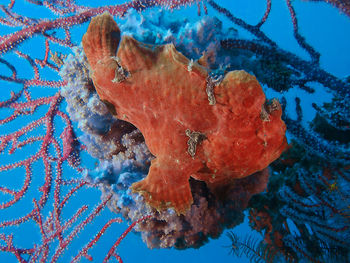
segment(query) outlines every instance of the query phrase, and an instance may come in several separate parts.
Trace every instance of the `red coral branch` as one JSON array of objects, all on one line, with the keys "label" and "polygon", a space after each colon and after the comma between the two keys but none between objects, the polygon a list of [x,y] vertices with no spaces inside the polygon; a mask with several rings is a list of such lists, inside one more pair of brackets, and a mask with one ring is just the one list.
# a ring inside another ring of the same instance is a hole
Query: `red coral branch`
[{"label": "red coral branch", "polygon": [[126,236],[135,226],[135,225],[144,221],[151,217],[151,216],[147,215],[149,216],[144,216],[139,219],[131,224],[118,239],[111,248],[108,253],[103,262],[106,263],[107,263],[110,258],[112,255],[116,255],[116,259],[117,258],[119,262],[122,262],[120,257],[117,255],[115,253],[116,248],[118,247],[120,243]]}]

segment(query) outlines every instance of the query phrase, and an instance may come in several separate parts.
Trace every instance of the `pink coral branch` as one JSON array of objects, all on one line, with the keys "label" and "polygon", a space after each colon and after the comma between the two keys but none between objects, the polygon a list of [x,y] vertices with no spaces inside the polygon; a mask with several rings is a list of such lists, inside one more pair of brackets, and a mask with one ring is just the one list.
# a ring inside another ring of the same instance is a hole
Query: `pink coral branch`
[{"label": "pink coral branch", "polygon": [[111,194],[106,197],[104,201],[94,209],[86,219],[77,226],[75,228],[68,237],[66,237],[56,250],[53,256],[51,261],[52,263],[57,261],[59,257],[73,239],[78,233],[79,232],[97,216],[106,205],[108,201],[112,198],[112,194]]},{"label": "pink coral branch", "polygon": [[99,240],[107,229],[114,223],[120,223],[123,221],[119,218],[113,218],[108,221],[96,235],[74,258],[72,261],[73,262],[80,262],[78,261],[82,258],[80,257],[85,257],[91,260],[91,261],[93,260],[91,256],[87,254],[88,250]]},{"label": "pink coral branch", "polygon": [[271,0],[267,0],[267,6],[263,17],[260,22],[255,26],[257,27],[261,27],[266,21],[270,13],[271,9]]},{"label": "pink coral branch", "polygon": [[117,247],[118,247],[120,243],[127,235],[136,225],[137,224],[142,222],[146,220],[152,216],[149,215],[145,215],[147,216],[144,216],[139,219],[131,224],[122,234],[117,240],[111,248],[108,253],[106,257],[105,257],[103,262],[106,263],[107,263],[111,256],[115,254],[115,251]]},{"label": "pink coral branch", "polygon": [[[40,20],[36,23],[32,25],[28,25],[24,28],[16,32],[4,36],[0,44],[0,55],[13,49],[26,40],[32,37],[36,34],[42,34],[48,31],[48,30],[61,28],[68,29],[75,25],[89,21],[92,17],[107,11],[115,16],[123,16],[131,7],[139,11],[148,8],[156,6],[163,6],[171,9],[179,7],[179,6],[188,5],[199,1],[195,0],[170,0],[166,1],[162,0],[156,0],[148,1],[136,0],[127,3],[113,6],[108,6],[88,9],[85,11],[72,16],[54,19],[55,20]],[[69,37],[62,41],[50,36],[51,40],[57,41],[66,46],[72,46]]]}]

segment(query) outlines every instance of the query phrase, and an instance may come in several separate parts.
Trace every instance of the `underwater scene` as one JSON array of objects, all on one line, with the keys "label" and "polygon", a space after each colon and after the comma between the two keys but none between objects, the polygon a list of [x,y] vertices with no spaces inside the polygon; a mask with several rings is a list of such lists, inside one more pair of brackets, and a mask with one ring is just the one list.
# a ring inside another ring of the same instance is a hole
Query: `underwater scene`
[{"label": "underwater scene", "polygon": [[24,262],[199,262],[283,262],[350,262],[350,2],[345,0],[43,0],[0,0],[0,263]]}]

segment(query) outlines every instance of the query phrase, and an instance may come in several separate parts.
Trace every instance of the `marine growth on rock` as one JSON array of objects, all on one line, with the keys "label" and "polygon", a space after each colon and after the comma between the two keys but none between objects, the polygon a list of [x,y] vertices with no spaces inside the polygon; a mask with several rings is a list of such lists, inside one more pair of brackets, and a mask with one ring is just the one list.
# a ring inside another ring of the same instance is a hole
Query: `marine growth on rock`
[{"label": "marine growth on rock", "polygon": [[246,177],[264,169],[286,149],[287,145],[285,134],[286,128],[281,118],[282,112],[281,107],[277,100],[267,101],[259,83],[254,76],[242,70],[227,72],[221,81],[214,80],[203,65],[186,57],[176,50],[173,44],[153,46],[139,42],[130,36],[122,36],[116,23],[107,12],[92,19],[82,43],[91,70],[90,74],[95,88],[101,100],[107,104],[116,118],[133,124],[142,134],[149,150],[155,157],[152,161],[147,177],[132,185],[132,190],[141,194],[150,206],[160,211],[171,207],[179,214],[185,214],[193,202],[189,179],[204,181],[212,193],[219,193],[222,188],[232,184],[238,179]]}]

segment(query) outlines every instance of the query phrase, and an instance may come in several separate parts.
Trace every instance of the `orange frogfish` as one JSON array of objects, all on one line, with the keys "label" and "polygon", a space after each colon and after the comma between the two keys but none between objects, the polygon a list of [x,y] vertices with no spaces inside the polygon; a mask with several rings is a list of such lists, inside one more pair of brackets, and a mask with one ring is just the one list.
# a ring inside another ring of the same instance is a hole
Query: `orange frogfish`
[{"label": "orange frogfish", "polygon": [[245,177],[264,169],[286,149],[287,143],[285,135],[286,127],[281,118],[282,110],[277,100],[267,101],[260,85],[254,76],[242,70],[228,72],[219,84],[208,75],[208,70],[197,62],[189,59],[176,50],[173,44],[152,46],[139,42],[130,36],[120,36],[120,31],[116,23],[109,14],[105,13],[93,18],[82,40],[84,51],[91,69],[90,74],[100,99],[106,103],[117,118],[131,123],[140,130],[150,151],[156,157],[152,161],[147,178],[132,185],[132,190],[142,195],[147,203],[158,210],[172,208],[179,214],[184,214],[193,202],[189,181],[189,177],[204,181],[211,190],[219,189],[222,185],[234,183],[235,179]]}]

